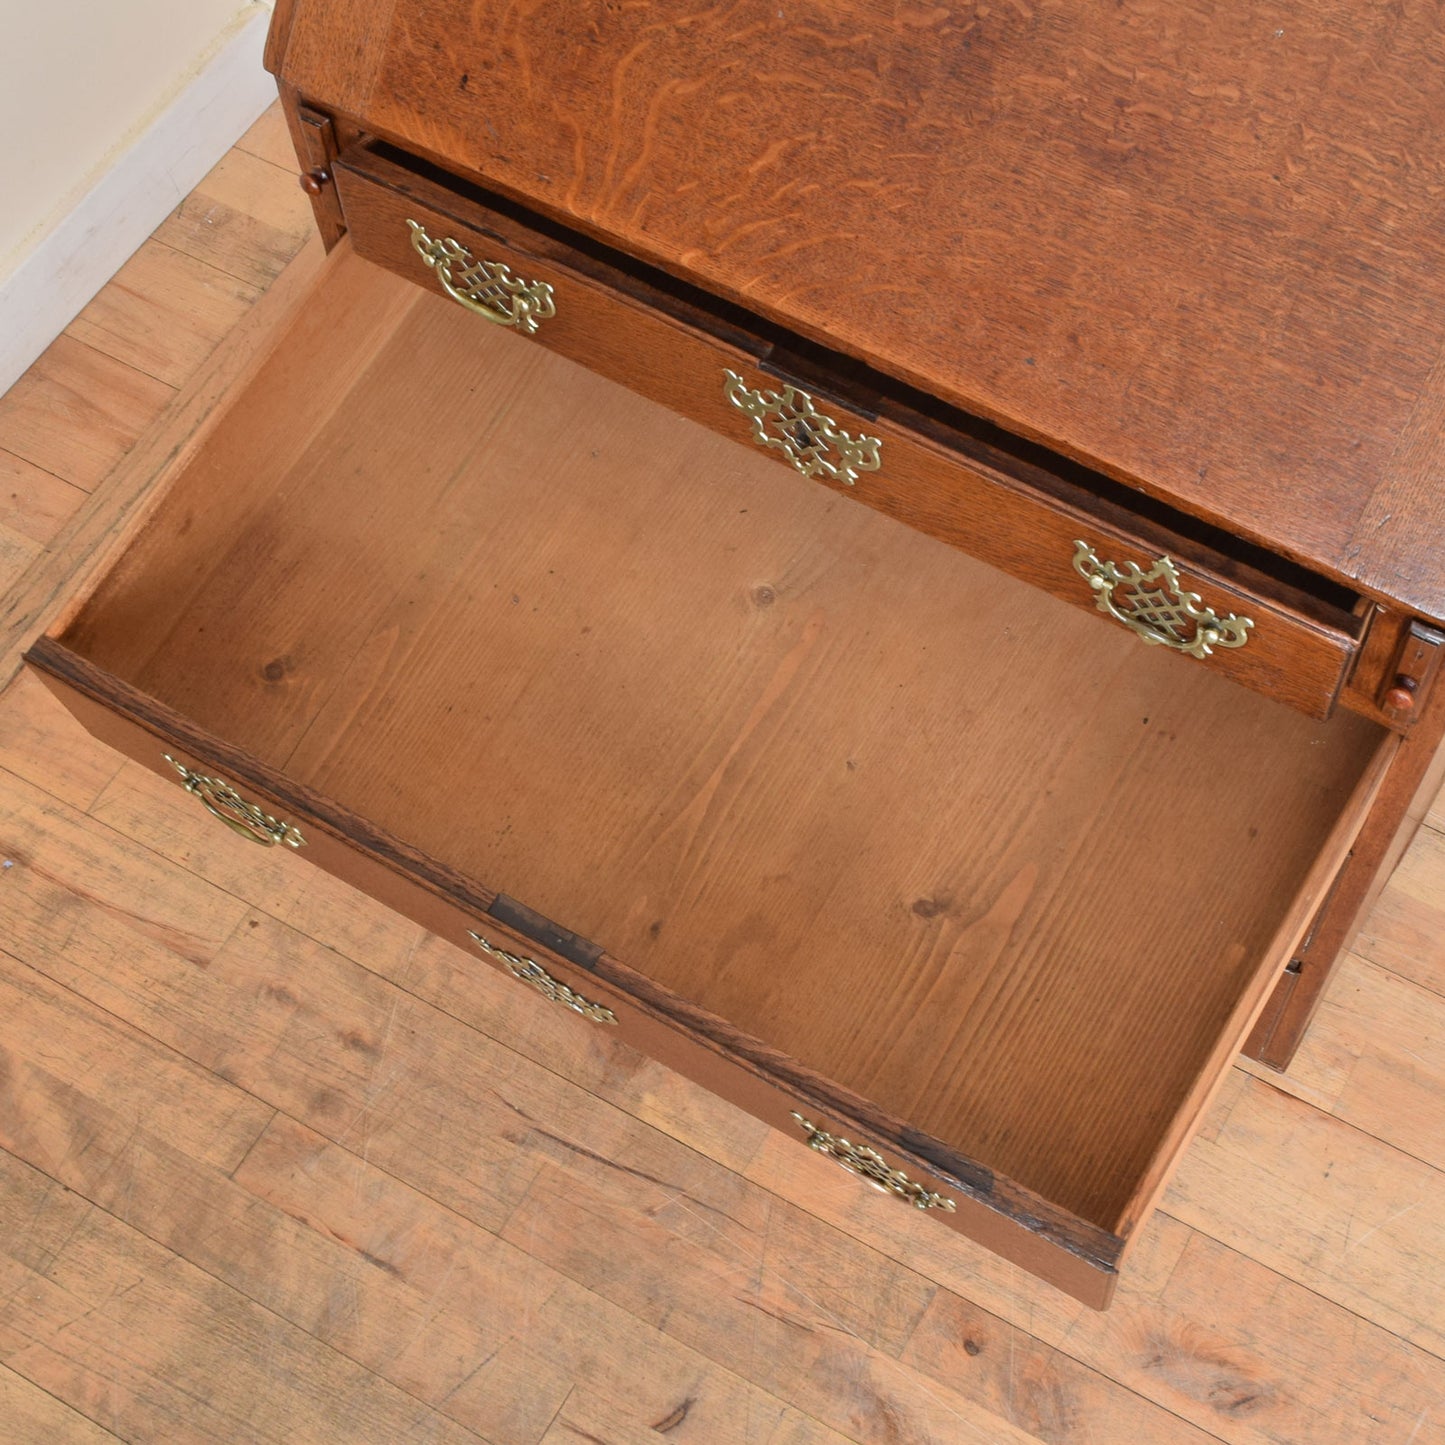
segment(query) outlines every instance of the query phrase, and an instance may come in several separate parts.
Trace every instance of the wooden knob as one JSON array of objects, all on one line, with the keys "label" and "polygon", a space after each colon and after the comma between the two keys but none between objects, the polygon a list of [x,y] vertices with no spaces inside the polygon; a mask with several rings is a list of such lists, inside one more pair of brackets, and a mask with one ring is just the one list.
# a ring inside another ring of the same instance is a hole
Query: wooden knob
[{"label": "wooden knob", "polygon": [[324,170],[313,170],[302,174],[299,178],[299,182],[301,189],[311,196],[319,195],[323,187],[330,179],[329,173]]},{"label": "wooden knob", "polygon": [[1415,679],[1402,675],[1397,675],[1393,684],[1385,693],[1382,700],[1386,709],[1395,712],[1406,712],[1413,708],[1415,699],[1414,694],[1417,685]]}]

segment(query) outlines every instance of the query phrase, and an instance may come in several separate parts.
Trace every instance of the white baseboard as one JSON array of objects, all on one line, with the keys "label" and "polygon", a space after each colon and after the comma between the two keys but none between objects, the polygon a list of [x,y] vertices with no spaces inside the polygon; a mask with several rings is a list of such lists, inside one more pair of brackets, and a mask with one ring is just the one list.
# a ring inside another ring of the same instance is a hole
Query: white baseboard
[{"label": "white baseboard", "polygon": [[275,81],[262,69],[262,48],[271,12],[260,5],[243,17],[193,79],[0,283],[0,395],[10,388],[46,348],[276,97]]}]

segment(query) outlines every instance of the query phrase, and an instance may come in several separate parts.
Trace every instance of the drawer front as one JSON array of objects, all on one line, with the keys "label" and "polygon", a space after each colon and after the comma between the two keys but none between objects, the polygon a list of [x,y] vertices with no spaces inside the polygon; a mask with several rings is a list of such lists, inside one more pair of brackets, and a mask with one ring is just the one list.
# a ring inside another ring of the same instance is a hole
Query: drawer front
[{"label": "drawer front", "polygon": [[793,378],[780,365],[771,342],[620,269],[594,248],[580,249],[543,222],[492,209],[478,196],[456,192],[363,146],[339,161],[335,175],[356,252],[478,314],[477,325],[498,324],[611,378],[744,445],[761,447],[785,465],[1013,574],[1150,645],[1166,647],[1316,718],[1330,715],[1359,649],[1358,623],[1338,608],[1309,602],[1240,563],[1192,557],[1175,540],[1167,557],[1157,528],[1111,504],[1096,514],[1076,501],[1051,495],[945,444],[939,425],[927,424],[928,435],[893,418],[865,413]]},{"label": "drawer front", "polygon": [[[409,869],[422,862],[393,841],[367,835],[367,826],[316,799],[288,799],[289,785],[263,768],[144,699],[97,696],[111,684],[123,695],[126,686],[86,676],[63,649],[43,640],[26,658],[45,684],[95,738],[195,795],[196,805],[252,844],[296,853],[295,865],[314,864],[476,956],[537,995],[538,1005],[570,1011],[578,1028],[630,1045],[758,1118],[828,1162],[820,1167],[846,1171],[892,1197],[896,1208],[916,1208],[1095,1308],[1106,1308],[1115,1287],[1121,1241],[980,1170],[972,1183],[952,1177],[912,1149],[884,1139],[862,1104],[856,1115],[839,1109],[824,1079],[814,1091],[729,1051],[721,1023],[681,1002],[583,941],[553,930],[566,952],[595,954],[595,966],[585,967],[514,926],[527,911],[504,897],[442,885]],[[532,916],[540,933],[549,926]]]}]

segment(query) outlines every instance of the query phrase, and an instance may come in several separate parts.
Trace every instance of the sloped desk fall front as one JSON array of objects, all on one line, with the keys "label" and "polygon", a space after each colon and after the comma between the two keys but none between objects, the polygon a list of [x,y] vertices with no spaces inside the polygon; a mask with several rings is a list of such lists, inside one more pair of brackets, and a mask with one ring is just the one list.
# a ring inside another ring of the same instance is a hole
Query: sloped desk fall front
[{"label": "sloped desk fall front", "polygon": [[[444,126],[408,136],[335,103],[314,66],[322,18],[340,56],[357,10],[279,11],[273,52],[324,227],[349,230],[304,302],[278,320],[265,358],[158,483],[154,504],[29,659],[95,734],[187,787],[229,827],[339,873],[603,1030],[658,1056],[916,1206],[1095,1305],[1107,1304],[1118,1266],[1229,1063],[1308,935],[1337,944],[1427,779],[1435,734],[1430,615],[1127,489],[888,375],[611,244],[434,166]],[[1079,550],[1143,565],[1168,550],[1207,603],[1253,624],[1246,645],[1182,658],[1101,614]],[[810,400],[795,452],[835,429],[881,440],[884,466],[808,479],[757,438],[738,391],[783,393]],[[507,286],[469,297],[512,323],[496,327],[444,294],[437,260],[463,253],[547,293],[526,325]],[[414,41],[429,6],[399,6],[387,42]]]}]

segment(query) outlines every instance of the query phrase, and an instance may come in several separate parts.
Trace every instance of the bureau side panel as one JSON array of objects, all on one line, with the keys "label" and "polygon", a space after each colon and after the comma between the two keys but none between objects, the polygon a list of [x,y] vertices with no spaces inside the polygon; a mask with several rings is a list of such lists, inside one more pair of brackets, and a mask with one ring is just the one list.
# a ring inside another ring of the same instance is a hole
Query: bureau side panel
[{"label": "bureau side panel", "polygon": [[1409,845],[1445,776],[1445,697],[1437,693],[1433,707],[1402,740],[1378,796],[1343,867],[1338,885],[1326,900],[1307,943],[1280,979],[1245,1045],[1244,1053],[1281,1072],[1289,1067],[1339,963]]}]

